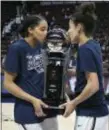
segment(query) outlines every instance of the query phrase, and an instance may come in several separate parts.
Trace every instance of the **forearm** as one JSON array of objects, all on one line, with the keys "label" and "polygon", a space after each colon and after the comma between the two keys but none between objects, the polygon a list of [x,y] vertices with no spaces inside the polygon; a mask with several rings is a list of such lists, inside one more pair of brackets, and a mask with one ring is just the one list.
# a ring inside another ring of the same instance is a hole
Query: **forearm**
[{"label": "forearm", "polygon": [[14,96],[18,98],[22,99],[31,103],[32,103],[32,101],[36,98],[32,96],[24,91],[18,86],[13,82],[9,83],[11,82],[7,83],[9,82],[4,82],[4,85],[5,89],[6,89]]},{"label": "forearm", "polygon": [[93,95],[98,91],[99,87],[95,86],[95,89],[92,83],[90,81],[89,84],[88,82],[86,86],[79,96],[77,96],[74,100],[74,101],[76,105],[76,106],[89,98]]}]

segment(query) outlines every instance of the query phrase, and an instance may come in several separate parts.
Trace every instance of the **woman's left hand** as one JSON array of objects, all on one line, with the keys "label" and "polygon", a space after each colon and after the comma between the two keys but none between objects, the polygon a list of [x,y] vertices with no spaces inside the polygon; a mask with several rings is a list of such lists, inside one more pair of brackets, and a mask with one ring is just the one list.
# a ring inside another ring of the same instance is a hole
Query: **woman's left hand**
[{"label": "woman's left hand", "polygon": [[63,116],[66,117],[67,117],[75,110],[76,106],[75,102],[74,101],[73,99],[72,101],[68,101],[68,102],[59,106],[60,108],[64,108],[65,106],[65,111]]}]

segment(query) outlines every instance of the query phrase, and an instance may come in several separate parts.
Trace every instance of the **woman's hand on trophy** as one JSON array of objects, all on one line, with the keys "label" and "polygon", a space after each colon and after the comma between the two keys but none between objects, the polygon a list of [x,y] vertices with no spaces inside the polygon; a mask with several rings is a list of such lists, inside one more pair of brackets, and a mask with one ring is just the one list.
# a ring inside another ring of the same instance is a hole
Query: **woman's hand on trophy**
[{"label": "woman's hand on trophy", "polygon": [[67,101],[67,103],[65,103],[59,106],[59,108],[65,108],[65,111],[63,115],[65,117],[67,117],[75,110],[76,106],[75,102],[73,100],[71,101]]},{"label": "woman's hand on trophy", "polygon": [[48,105],[44,103],[44,102],[39,99],[35,98],[34,100],[33,98],[32,104],[34,108],[35,112],[35,114],[39,117],[43,117],[47,115],[44,113],[42,108],[48,108]]}]

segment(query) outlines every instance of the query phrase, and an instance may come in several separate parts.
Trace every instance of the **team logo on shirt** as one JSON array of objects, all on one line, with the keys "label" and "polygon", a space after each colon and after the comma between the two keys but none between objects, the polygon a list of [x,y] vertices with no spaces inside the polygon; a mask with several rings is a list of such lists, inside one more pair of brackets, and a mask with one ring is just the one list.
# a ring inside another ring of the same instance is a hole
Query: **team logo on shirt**
[{"label": "team logo on shirt", "polygon": [[44,72],[44,68],[43,64],[42,60],[43,62],[42,55],[41,54],[37,55],[31,55],[29,54],[25,57],[28,59],[27,62],[27,70],[35,70],[39,73],[40,73]]}]

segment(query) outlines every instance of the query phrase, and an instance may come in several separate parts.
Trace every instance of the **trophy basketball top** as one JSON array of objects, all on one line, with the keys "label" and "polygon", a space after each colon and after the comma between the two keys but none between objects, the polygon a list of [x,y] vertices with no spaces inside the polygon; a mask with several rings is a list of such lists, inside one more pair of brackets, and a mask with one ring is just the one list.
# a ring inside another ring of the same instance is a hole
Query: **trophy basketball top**
[{"label": "trophy basketball top", "polygon": [[47,49],[52,52],[58,52],[63,51],[63,50],[67,45],[67,34],[65,30],[61,28],[56,26],[57,27],[55,27],[52,29],[48,31],[47,37],[46,41]]}]

